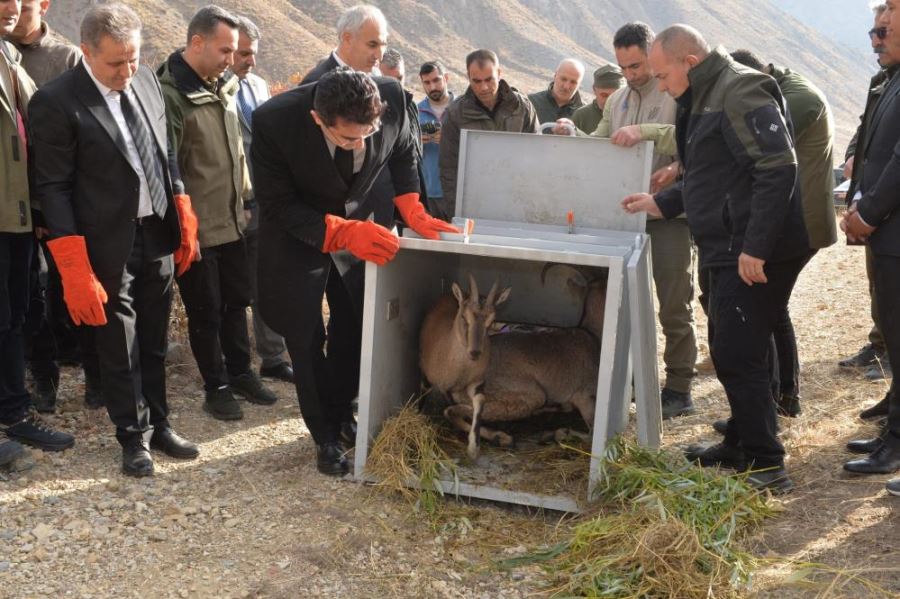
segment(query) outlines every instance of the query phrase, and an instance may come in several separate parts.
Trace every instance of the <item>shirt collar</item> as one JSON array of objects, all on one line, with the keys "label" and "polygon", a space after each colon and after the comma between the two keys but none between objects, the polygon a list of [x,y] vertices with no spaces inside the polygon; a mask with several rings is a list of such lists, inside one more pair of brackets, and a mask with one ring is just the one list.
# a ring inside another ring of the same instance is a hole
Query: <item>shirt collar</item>
[{"label": "shirt collar", "polygon": [[[341,67],[346,67],[350,68],[348,64],[342,60],[338,54],[337,49],[332,50],[332,56],[337,63]],[[377,76],[381,76],[381,72],[379,66],[375,65],[369,74],[374,77]]]}]

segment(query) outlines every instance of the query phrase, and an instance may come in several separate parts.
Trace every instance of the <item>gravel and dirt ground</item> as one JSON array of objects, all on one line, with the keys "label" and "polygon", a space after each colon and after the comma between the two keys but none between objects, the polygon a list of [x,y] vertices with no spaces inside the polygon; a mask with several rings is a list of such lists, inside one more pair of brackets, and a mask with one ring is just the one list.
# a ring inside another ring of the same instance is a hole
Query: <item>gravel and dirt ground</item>
[{"label": "gravel and dirt ground", "polygon": [[[65,368],[60,394],[61,410],[49,422],[78,436],[76,448],[61,454],[35,454],[35,468],[0,482],[0,597],[279,597],[524,597],[544,594],[542,572],[534,567],[502,572],[493,567],[493,561],[553,542],[566,534],[566,517],[486,504],[470,505],[451,501],[443,518],[434,522],[414,513],[405,501],[376,494],[368,487],[319,475],[314,468],[314,447],[300,417],[292,386],[272,382],[281,400],[273,408],[245,405],[245,420],[230,424],[212,420],[201,410],[202,388],[189,352],[180,339],[171,352],[169,389],[175,429],[202,445],[201,459],[185,463],[158,456],[156,477],[137,481],[120,475],[120,452],[105,414],[82,408],[83,381],[75,369]],[[845,441],[876,432],[855,418],[857,411],[882,396],[887,384],[865,382],[860,375],[838,371],[836,360],[857,350],[865,340],[869,322],[862,249],[840,245],[820,253],[804,271],[791,304],[803,363],[803,414],[796,420],[781,420],[797,490],[784,501],[783,513],[748,541],[748,548],[765,560],[753,593],[768,597],[841,597],[900,596],[900,499],[885,495],[883,476],[858,478],[842,474]],[[694,388],[698,413],[665,426],[665,445],[675,448],[690,441],[715,439],[709,423],[727,412],[722,392],[713,375],[705,371]],[[793,584],[801,563],[818,563],[812,587]],[[698,308],[698,337],[705,336],[705,324]],[[853,581],[861,576],[884,591]]]}]

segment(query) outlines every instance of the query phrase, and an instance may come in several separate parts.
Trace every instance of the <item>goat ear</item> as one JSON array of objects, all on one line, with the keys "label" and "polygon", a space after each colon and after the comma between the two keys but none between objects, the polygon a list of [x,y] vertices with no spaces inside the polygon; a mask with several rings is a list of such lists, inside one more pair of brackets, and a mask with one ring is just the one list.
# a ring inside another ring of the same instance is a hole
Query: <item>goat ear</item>
[{"label": "goat ear", "polygon": [[497,299],[494,303],[495,306],[504,303],[508,299],[511,292],[511,287],[507,287],[502,291]]},{"label": "goat ear", "polygon": [[451,288],[452,292],[460,306],[464,303],[464,296],[462,290],[456,282],[453,282]]}]

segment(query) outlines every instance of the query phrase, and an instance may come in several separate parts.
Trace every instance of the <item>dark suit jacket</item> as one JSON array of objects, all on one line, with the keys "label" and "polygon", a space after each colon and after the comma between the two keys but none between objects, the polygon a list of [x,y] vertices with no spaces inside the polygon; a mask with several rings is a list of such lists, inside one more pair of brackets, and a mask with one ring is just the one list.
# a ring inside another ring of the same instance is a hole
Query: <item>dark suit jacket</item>
[{"label": "dark suit jacket", "polygon": [[338,62],[335,59],[333,53],[330,53],[327,57],[321,60],[303,79],[299,85],[303,85],[317,81],[326,73],[340,66]]},{"label": "dark suit jacket", "polygon": [[256,183],[255,195],[260,211],[260,242],[258,266],[260,304],[268,324],[277,330],[277,313],[296,310],[289,297],[293,290],[299,291],[305,282],[303,269],[324,256],[321,252],[325,237],[325,213],[356,219],[364,219],[383,207],[375,204],[391,200],[377,197],[369,192],[381,172],[388,167],[397,195],[420,190],[414,154],[415,143],[410,132],[405,94],[396,80],[377,77],[376,81],[387,108],[381,119],[381,129],[366,140],[366,153],[364,165],[349,188],[338,173],[322,132],[310,116],[317,85],[313,83],[290,90],[271,99],[254,112],[251,158]]},{"label": "dark suit jacket", "polygon": [[[417,167],[421,183],[419,191],[420,199],[424,206],[428,207],[426,187],[424,181],[421,135],[418,118],[418,109],[411,94],[407,93],[407,109],[409,113],[409,121],[416,144],[416,153]],[[330,53],[327,57],[321,60],[302,80],[301,85],[318,81],[322,76],[330,71],[340,67],[339,63],[334,59],[334,54]],[[379,196],[394,198],[397,194],[393,186],[389,175],[386,171],[376,183],[372,192]],[[392,225],[394,211],[385,207],[386,212],[375,214],[375,221],[386,226]]]},{"label": "dark suit jacket", "polygon": [[865,222],[878,228],[869,238],[870,247],[875,254],[882,255],[900,256],[900,71],[892,77],[874,111],[866,138],[857,149],[855,163],[862,159],[862,172],[859,185],[864,194],[858,205],[859,212]]},{"label": "dark suit jacket", "polygon": [[[132,223],[136,217],[139,203],[139,178],[128,157],[125,142],[107,105],[82,63],[46,85],[34,96],[29,106],[34,171],[35,191],[52,237],[81,235],[85,237],[92,268],[101,279],[118,276],[123,270],[134,243],[135,228]],[[153,249],[162,256],[172,252],[180,245],[180,226],[172,195],[184,192],[174,155],[169,149],[164,102],[159,84],[153,72],[142,65],[132,81],[132,89],[152,130],[163,169],[169,203],[161,230],[164,236]]]}]

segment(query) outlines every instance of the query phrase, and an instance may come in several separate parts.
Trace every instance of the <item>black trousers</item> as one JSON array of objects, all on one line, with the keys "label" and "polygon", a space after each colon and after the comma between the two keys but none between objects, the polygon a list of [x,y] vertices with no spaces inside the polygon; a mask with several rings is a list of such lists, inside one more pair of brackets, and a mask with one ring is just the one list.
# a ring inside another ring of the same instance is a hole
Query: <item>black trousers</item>
[{"label": "black trousers", "polygon": [[122,444],[139,435],[148,440],[154,427],[168,427],[168,408],[166,396],[165,360],[167,349],[167,336],[173,288],[174,262],[171,254],[161,256],[151,248],[157,247],[163,224],[155,218],[149,225],[136,226],[135,241],[124,270],[120,276],[100,279],[109,299],[105,307],[107,324],[94,329],[94,334],[100,364],[103,395],[110,418],[116,428],[116,437]]},{"label": "black trousers", "polygon": [[[777,401],[780,395],[798,399],[800,395],[800,365],[795,331],[793,325],[787,304],[777,321],[773,333],[774,358],[769,358],[773,373],[774,395]],[[815,255],[818,250],[811,250],[808,256],[802,259],[800,269],[804,268]]]},{"label": "black trousers", "polygon": [[[876,294],[879,313],[879,323],[889,356],[900,356],[900,256],[874,255],[873,261],[874,271],[874,289]],[[895,436],[900,437],[900,386],[899,388],[896,375],[892,380],[890,391],[890,401],[887,428]]]},{"label": "black trousers", "polygon": [[29,275],[33,246],[33,233],[13,233],[1,232],[0,237],[0,423],[11,424],[20,420],[27,414],[31,404],[30,396],[25,387],[25,347],[23,329],[29,298]]},{"label": "black trousers", "polygon": [[708,269],[710,349],[717,376],[725,390],[732,411],[724,441],[732,445],[741,445],[752,468],[765,468],[783,465],[784,449],[776,434],[777,420],[770,375],[771,337],[788,304],[796,280],[807,257],[784,262],[770,263],[764,267],[768,283],[749,286],[742,281],[735,266]]},{"label": "black trousers", "polygon": [[250,269],[245,241],[240,239],[229,243],[201,249],[202,259],[194,264],[185,274],[177,279],[179,290],[186,310],[191,348],[208,392],[227,385],[229,375],[236,376],[247,373],[251,367],[250,344],[246,310],[251,303]]},{"label": "black trousers", "polygon": [[[344,252],[328,255],[309,247],[307,262],[297,267],[303,270],[307,282],[299,289],[292,290],[292,294],[301,294],[287,326],[281,327],[294,368],[296,388],[302,416],[314,440],[318,444],[337,441],[341,422],[352,419],[352,401],[358,392],[359,384],[365,263]],[[327,331],[323,328],[321,313],[323,295],[327,298],[329,309]]]}]

